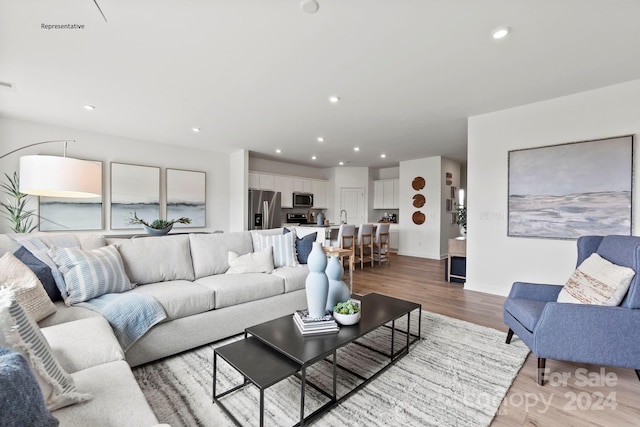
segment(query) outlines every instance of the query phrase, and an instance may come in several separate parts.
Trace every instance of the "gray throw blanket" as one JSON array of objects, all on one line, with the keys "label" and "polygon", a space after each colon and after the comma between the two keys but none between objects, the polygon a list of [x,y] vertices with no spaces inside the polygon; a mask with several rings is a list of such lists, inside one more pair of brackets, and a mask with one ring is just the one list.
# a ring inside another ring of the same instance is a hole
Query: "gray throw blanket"
[{"label": "gray throw blanket", "polygon": [[110,324],[120,344],[125,351],[129,349],[133,343],[141,337],[153,326],[167,317],[162,305],[152,296],[128,292],[106,294],[82,303],[74,304],[99,313],[105,317]]}]

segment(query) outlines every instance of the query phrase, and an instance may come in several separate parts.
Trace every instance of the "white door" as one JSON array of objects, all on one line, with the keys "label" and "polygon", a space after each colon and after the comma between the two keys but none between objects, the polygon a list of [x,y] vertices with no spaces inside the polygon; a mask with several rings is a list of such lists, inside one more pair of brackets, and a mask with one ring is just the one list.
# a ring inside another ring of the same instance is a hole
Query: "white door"
[{"label": "white door", "polygon": [[357,225],[364,223],[365,214],[364,191],[363,187],[357,188],[341,188],[341,203],[340,210],[346,210],[347,214],[347,223]]}]

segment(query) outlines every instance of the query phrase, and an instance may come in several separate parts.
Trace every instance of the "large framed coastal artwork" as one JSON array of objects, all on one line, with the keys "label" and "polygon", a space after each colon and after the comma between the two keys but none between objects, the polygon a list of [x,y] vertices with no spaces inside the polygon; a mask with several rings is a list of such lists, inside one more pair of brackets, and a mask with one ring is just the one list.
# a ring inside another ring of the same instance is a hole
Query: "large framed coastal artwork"
[{"label": "large framed coastal artwork", "polygon": [[[39,231],[64,231],[99,230],[103,230],[103,197],[81,198],[63,198],[39,196]],[[104,164],[98,160],[94,162],[99,164],[102,170]]]},{"label": "large framed coastal artwork", "polygon": [[129,219],[135,211],[139,218],[151,222],[160,217],[160,167],[155,167],[116,163],[111,163],[111,229],[124,229],[141,228],[141,226],[129,224]]},{"label": "large framed coastal artwork", "polygon": [[182,227],[205,227],[206,187],[206,173],[204,172],[175,169],[168,168],[166,171],[166,187],[167,219],[175,219],[183,217],[187,217],[191,219],[191,224],[187,225],[176,223],[173,228]]},{"label": "large framed coastal artwork", "polygon": [[562,239],[576,239],[583,235],[632,235],[633,135],[616,137],[519,150],[509,151],[508,190],[508,236]]}]

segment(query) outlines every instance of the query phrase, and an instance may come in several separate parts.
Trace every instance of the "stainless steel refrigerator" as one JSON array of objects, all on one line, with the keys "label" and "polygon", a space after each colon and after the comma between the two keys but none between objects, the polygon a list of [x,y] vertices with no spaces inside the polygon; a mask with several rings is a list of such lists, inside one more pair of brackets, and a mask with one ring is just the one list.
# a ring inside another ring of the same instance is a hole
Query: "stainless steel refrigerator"
[{"label": "stainless steel refrigerator", "polygon": [[255,190],[249,189],[249,211],[248,226],[249,230],[271,229],[281,227],[281,196],[280,192],[264,190]]}]

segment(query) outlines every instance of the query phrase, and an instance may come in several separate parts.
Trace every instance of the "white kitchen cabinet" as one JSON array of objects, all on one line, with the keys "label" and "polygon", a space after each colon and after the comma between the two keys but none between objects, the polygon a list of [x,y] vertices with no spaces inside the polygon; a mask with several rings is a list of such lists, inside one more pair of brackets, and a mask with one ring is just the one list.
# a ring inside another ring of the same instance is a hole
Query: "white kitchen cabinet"
[{"label": "white kitchen cabinet", "polygon": [[275,191],[281,193],[281,208],[293,208],[293,178],[289,177],[281,176],[275,176],[274,181]]},{"label": "white kitchen cabinet", "polygon": [[390,251],[397,253],[399,249],[399,226],[396,224],[392,224],[390,225],[389,234],[389,243]]},{"label": "white kitchen cabinet", "polygon": [[374,181],[374,209],[399,209],[399,179],[390,179],[388,180],[378,180]]},{"label": "white kitchen cabinet", "polygon": [[308,193],[312,193],[312,180],[308,179],[298,178],[293,178],[293,186],[294,192]]},{"label": "white kitchen cabinet", "polygon": [[271,191],[275,190],[275,176],[271,175],[260,174],[260,189],[263,190],[271,190]]},{"label": "white kitchen cabinet", "polygon": [[260,178],[259,174],[250,172],[248,175],[249,175],[249,189],[260,189]]},{"label": "white kitchen cabinet", "polygon": [[311,182],[311,192],[314,196],[314,208],[324,209],[328,208],[327,186],[327,181],[313,180]]}]

